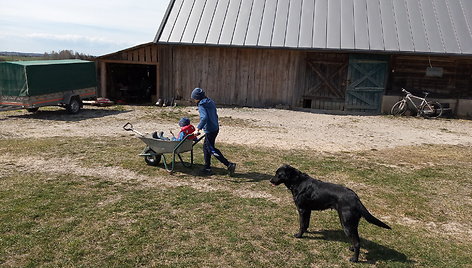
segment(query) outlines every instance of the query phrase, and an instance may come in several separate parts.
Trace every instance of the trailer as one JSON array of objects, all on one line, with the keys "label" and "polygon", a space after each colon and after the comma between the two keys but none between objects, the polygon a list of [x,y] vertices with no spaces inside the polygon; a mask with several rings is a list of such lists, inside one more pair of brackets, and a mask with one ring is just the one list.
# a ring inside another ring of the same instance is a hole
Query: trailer
[{"label": "trailer", "polygon": [[95,64],[94,62],[82,60],[44,60],[42,61],[22,61],[0,62],[0,110],[15,109],[26,109],[31,112],[36,112],[40,107],[58,105],[65,108],[68,112],[73,114],[78,113],[83,106],[82,99],[90,99],[96,97],[97,87],[97,80]]}]

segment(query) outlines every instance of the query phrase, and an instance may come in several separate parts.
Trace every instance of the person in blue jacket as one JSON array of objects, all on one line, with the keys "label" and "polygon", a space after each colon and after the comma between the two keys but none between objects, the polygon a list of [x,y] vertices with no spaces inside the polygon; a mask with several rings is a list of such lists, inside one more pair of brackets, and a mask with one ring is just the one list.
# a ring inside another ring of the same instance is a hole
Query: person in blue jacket
[{"label": "person in blue jacket", "polygon": [[197,103],[200,116],[200,121],[197,127],[197,133],[203,130],[206,136],[204,141],[203,148],[204,157],[205,165],[203,171],[206,174],[211,174],[211,155],[215,156],[219,161],[227,167],[228,172],[230,176],[234,175],[236,164],[228,161],[223,155],[215,146],[215,142],[219,131],[219,127],[217,111],[215,102],[211,99],[207,97],[203,89],[199,88],[195,88],[191,94],[191,98]]}]

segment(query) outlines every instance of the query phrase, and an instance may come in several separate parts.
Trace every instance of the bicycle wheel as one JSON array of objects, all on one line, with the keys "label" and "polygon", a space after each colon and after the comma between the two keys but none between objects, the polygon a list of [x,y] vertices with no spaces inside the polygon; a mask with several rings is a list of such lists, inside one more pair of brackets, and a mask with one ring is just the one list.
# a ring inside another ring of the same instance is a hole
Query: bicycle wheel
[{"label": "bicycle wheel", "polygon": [[434,101],[428,101],[427,104],[423,105],[420,109],[421,109],[421,114],[426,118],[437,118],[441,116],[443,111],[442,105],[438,102]]},{"label": "bicycle wheel", "polygon": [[396,103],[395,103],[391,109],[391,114],[394,116],[399,116],[405,114],[405,113],[407,110],[408,106],[405,100],[401,100]]}]

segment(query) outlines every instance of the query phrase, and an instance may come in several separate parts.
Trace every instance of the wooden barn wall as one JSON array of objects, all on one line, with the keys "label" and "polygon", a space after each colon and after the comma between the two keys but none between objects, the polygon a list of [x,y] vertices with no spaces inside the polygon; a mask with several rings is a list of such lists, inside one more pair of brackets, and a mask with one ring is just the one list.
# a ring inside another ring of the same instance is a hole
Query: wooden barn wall
[{"label": "wooden barn wall", "polygon": [[302,92],[300,92],[305,82],[304,77],[305,70],[304,53],[298,51],[237,48],[205,47],[171,46],[160,46],[159,51],[162,98],[172,98],[186,100],[190,100],[191,91],[196,87],[204,88],[209,96],[220,104],[257,107],[264,107],[278,105],[285,105],[300,106]]},{"label": "wooden barn wall", "polygon": [[[455,57],[433,57],[405,55],[392,56],[391,64],[390,85],[387,89],[387,95],[401,95],[401,88],[405,88],[413,93],[420,94],[424,91],[431,92],[431,97],[442,98],[472,98],[472,59]],[[437,67],[442,68],[444,74],[440,77],[433,77],[425,75],[427,67]]]}]

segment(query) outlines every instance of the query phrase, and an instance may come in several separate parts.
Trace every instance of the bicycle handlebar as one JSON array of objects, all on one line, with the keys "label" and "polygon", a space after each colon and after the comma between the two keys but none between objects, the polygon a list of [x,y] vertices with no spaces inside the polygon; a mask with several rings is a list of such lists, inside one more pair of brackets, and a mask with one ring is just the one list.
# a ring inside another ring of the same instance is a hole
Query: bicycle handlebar
[{"label": "bicycle handlebar", "polygon": [[412,94],[410,92],[403,88],[402,87],[402,92],[406,93],[407,94]]}]

